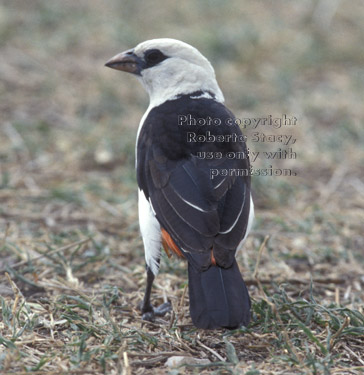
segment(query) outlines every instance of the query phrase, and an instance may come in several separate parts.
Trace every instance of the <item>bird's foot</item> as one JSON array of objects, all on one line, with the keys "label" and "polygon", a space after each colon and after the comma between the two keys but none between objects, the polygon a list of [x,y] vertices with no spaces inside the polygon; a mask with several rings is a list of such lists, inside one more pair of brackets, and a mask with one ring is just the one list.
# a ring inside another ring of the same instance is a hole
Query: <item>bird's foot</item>
[{"label": "bird's foot", "polygon": [[154,307],[151,305],[145,306],[141,305],[142,319],[148,321],[152,322],[154,321],[156,316],[159,317],[164,315],[172,310],[172,307],[170,302],[166,302],[156,307]]}]

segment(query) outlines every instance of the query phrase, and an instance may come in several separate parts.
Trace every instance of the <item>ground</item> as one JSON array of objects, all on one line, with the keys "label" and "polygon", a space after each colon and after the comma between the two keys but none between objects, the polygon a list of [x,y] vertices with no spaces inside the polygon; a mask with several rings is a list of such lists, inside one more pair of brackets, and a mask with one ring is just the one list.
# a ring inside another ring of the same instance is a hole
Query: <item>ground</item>
[{"label": "ground", "polygon": [[[187,374],[358,374],[364,372],[364,214],[363,129],[364,57],[362,51],[364,5],[358,0],[349,2],[325,0],[288,1],[185,1],[178,4],[161,0],[155,2],[82,0],[78,1],[3,0],[0,4],[0,246],[0,369],[2,374]],[[231,331],[225,330],[205,331],[194,328],[189,317],[186,264],[177,259],[164,256],[152,296],[155,305],[169,299],[174,312],[151,323],[142,321],[138,308],[145,284],[143,247],[138,227],[134,150],[137,125],[148,104],[148,97],[133,76],[107,69],[103,65],[113,55],[153,37],[175,37],[195,46],[213,63],[228,106],[241,121],[251,151],[261,152],[253,163],[255,169],[288,169],[296,176],[252,176],[256,216],[254,227],[237,260],[252,297],[252,320],[249,327]],[[296,143],[255,142],[257,132],[267,135],[292,135]],[[296,124],[262,123],[254,129],[248,119],[297,117]],[[268,159],[264,153],[282,148],[296,154],[291,158]],[[176,368],[166,366],[167,359],[174,356],[188,356],[186,364]],[[201,364],[190,358],[210,360]]]}]

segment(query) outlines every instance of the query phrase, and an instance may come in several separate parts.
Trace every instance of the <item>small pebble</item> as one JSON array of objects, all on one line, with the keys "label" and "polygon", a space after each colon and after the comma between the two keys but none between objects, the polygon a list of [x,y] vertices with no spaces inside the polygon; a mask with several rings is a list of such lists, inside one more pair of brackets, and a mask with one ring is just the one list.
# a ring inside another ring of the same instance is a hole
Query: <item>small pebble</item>
[{"label": "small pebble", "polygon": [[168,359],[165,364],[167,367],[172,368],[187,364],[192,365],[205,365],[210,363],[211,362],[207,359],[201,359],[192,357],[184,356],[173,356],[169,358]]}]

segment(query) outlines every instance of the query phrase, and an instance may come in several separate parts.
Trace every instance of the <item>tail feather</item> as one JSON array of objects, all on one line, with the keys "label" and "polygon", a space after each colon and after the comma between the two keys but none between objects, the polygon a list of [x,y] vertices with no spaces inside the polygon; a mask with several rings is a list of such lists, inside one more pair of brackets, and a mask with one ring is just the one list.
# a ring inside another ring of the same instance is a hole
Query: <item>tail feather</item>
[{"label": "tail feather", "polygon": [[199,272],[190,264],[188,265],[189,285],[190,307],[190,312],[192,320],[195,326],[199,328],[210,329],[221,327],[230,328],[236,328],[242,325],[248,326],[250,319],[250,310],[251,304],[248,291],[240,273],[236,260],[234,259],[233,265],[228,268],[223,268],[216,266],[212,266],[205,271]]}]

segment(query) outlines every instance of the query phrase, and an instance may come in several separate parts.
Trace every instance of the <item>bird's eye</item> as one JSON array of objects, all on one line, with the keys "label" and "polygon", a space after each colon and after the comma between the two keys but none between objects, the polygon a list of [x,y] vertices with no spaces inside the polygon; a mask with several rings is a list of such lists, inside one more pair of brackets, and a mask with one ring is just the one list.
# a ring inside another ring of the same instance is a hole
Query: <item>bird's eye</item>
[{"label": "bird's eye", "polygon": [[147,60],[151,62],[155,62],[160,59],[161,53],[156,51],[154,52],[152,52],[147,55]]},{"label": "bird's eye", "polygon": [[152,50],[146,51],[144,56],[145,58],[146,63],[150,66],[154,65],[159,63],[167,58],[160,50],[154,49]]}]

